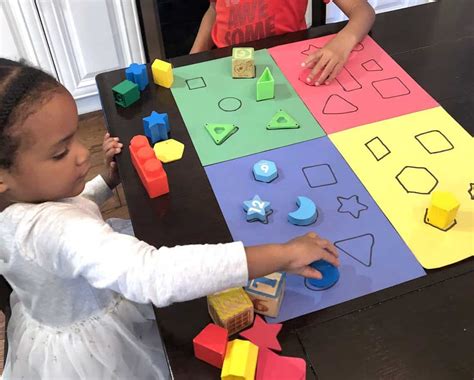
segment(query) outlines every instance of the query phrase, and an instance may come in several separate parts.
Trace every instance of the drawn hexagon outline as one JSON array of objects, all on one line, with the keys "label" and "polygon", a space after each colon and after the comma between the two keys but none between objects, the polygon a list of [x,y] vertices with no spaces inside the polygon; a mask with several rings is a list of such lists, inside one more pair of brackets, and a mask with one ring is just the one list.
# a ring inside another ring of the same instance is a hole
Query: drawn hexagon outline
[{"label": "drawn hexagon outline", "polygon": [[[407,193],[411,193],[427,195],[431,193],[435,189],[439,182],[437,178],[425,167],[406,166],[397,174],[396,178],[397,180]],[[408,182],[415,176],[419,176],[423,177],[419,183],[414,186]],[[409,176],[414,176],[410,178]]]}]

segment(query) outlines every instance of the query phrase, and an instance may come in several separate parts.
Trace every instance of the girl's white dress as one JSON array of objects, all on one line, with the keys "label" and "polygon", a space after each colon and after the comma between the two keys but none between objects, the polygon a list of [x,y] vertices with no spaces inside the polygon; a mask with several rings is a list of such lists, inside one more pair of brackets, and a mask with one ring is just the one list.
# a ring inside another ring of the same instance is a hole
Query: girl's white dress
[{"label": "girl's white dress", "polygon": [[89,182],[80,196],[59,201],[36,204],[19,203],[10,206],[0,213],[0,274],[4,276],[13,288],[11,299],[12,314],[8,327],[9,348],[4,374],[4,379],[153,379],[170,377],[150,302],[160,307],[179,301],[190,300],[225,288],[245,285],[248,278],[247,266],[244,248],[240,242],[214,245],[191,245],[157,249],[133,237],[115,232],[102,218],[98,206],[112,194],[100,176]]}]

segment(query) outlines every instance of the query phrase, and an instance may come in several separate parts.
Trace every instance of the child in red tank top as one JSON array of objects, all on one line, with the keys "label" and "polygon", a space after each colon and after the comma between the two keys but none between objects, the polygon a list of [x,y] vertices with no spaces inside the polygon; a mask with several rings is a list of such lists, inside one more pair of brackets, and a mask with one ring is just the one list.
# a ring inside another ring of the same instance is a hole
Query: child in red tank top
[{"label": "child in red tank top", "polygon": [[[208,50],[214,46],[221,47],[245,43],[280,34],[306,29],[305,14],[309,0],[210,0],[210,7],[204,16],[197,36],[190,53],[195,53]],[[334,0],[335,4],[349,17],[349,22],[328,44],[318,51],[312,54],[302,63],[303,67],[313,68],[307,79],[317,85],[330,83],[338,74],[347,60],[349,54],[358,42],[363,39],[370,29],[374,21],[375,13],[366,0]]]}]

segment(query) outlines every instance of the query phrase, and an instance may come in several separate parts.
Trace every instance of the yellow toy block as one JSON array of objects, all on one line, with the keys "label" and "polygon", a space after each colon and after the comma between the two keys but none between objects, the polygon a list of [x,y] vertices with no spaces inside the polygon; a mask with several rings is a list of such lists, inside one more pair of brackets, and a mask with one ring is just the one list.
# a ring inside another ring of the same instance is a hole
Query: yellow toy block
[{"label": "yellow toy block", "polygon": [[157,59],[155,59],[152,65],[153,80],[155,84],[168,88],[172,86],[174,80],[172,67],[171,63],[167,62]]},{"label": "yellow toy block", "polygon": [[266,276],[249,281],[248,286],[244,288],[253,303],[255,312],[264,315],[272,317],[277,317],[279,312],[282,300],[283,300],[286,282],[286,274],[281,272],[276,272]]},{"label": "yellow toy block", "polygon": [[425,217],[426,222],[440,229],[444,230],[452,226],[455,222],[455,218],[460,205],[459,201],[455,197],[452,193],[446,192],[436,191],[432,193],[431,203],[427,211],[426,218]]},{"label": "yellow toy block", "polygon": [[207,297],[208,309],[210,315],[215,324],[216,324],[228,330],[229,336],[244,329],[252,324],[254,317],[254,311],[252,302],[246,292],[241,288],[233,288],[222,292],[216,293]]},{"label": "yellow toy block", "polygon": [[253,380],[255,377],[255,373],[258,355],[258,346],[249,341],[239,340],[241,339],[236,339],[228,343],[221,374],[221,380]]},{"label": "yellow toy block", "polygon": [[167,139],[169,140],[162,141],[155,144],[153,148],[156,156],[161,162],[166,163],[178,160],[182,158],[184,150],[184,144],[173,139]]}]

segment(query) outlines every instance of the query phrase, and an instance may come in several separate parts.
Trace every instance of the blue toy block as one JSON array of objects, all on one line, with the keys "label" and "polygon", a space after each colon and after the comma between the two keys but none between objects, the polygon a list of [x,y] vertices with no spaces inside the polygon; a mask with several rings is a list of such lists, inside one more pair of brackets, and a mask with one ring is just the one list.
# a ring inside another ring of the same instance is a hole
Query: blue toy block
[{"label": "blue toy block", "polygon": [[298,209],[288,214],[288,221],[295,225],[301,226],[305,226],[309,225],[313,223],[317,220],[318,214],[317,208],[315,204],[312,200],[308,198],[300,195],[297,199],[297,203]]},{"label": "blue toy block", "polygon": [[278,171],[276,165],[273,161],[265,160],[261,160],[254,164],[253,169],[253,173],[256,180],[263,182],[268,183],[274,180],[278,175]]},{"label": "blue toy block", "polygon": [[148,77],[146,66],[145,64],[132,63],[125,71],[126,79],[132,81],[138,85],[140,91],[143,91],[147,86],[149,82]]},{"label": "blue toy block", "polygon": [[170,128],[169,123],[168,116],[165,112],[161,114],[154,111],[147,117],[143,118],[143,122],[144,132],[147,137],[151,139],[151,143],[154,144],[157,142],[167,140],[169,137]]},{"label": "blue toy block", "polygon": [[264,201],[257,195],[255,195],[252,200],[244,201],[243,206],[247,214],[247,221],[259,220],[264,223],[267,223],[267,218],[268,214],[271,210],[271,206],[270,202]]},{"label": "blue toy block", "polygon": [[340,276],[339,271],[336,267],[329,263],[323,260],[319,260],[310,264],[313,268],[317,270],[322,274],[323,278],[319,280],[317,279],[309,279],[307,280],[310,285],[314,287],[318,290],[323,290],[327,289],[331,287],[338,281]]}]

